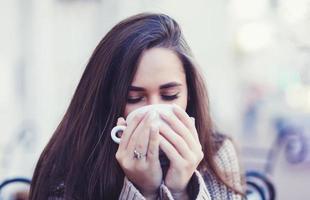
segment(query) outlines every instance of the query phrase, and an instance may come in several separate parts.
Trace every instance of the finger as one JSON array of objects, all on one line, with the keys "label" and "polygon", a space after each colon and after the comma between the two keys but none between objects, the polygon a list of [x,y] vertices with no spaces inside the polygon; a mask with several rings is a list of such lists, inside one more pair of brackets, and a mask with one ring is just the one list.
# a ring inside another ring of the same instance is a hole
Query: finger
[{"label": "finger", "polygon": [[159,114],[163,120],[168,123],[169,126],[179,135],[184,139],[190,148],[194,148],[197,142],[196,142],[194,137],[193,135],[187,127],[177,118],[175,114],[168,114],[163,112]]},{"label": "finger", "polygon": [[160,148],[166,155],[170,161],[170,163],[176,165],[183,160],[183,159],[177,151],[173,146],[173,145],[168,142],[163,136],[160,136]]},{"label": "finger", "polygon": [[199,141],[199,137],[195,126],[195,118],[191,117],[189,117],[187,113],[183,109],[176,105],[173,106],[173,111],[176,116],[190,131],[196,140]]},{"label": "finger", "polygon": [[[125,126],[126,128],[127,124],[124,118],[120,117],[119,117],[117,121],[117,126]],[[118,131],[116,134],[117,137],[120,138],[122,137],[123,131]]]},{"label": "finger", "polygon": [[145,114],[137,114],[132,120],[131,122],[124,131],[122,135],[122,138],[119,145],[119,149],[121,150],[125,150],[127,148],[129,141],[130,138],[132,134],[139,124],[143,119],[145,116]]},{"label": "finger", "polygon": [[189,158],[190,154],[188,153],[192,150],[189,149],[189,147],[182,137],[173,131],[167,124],[164,123],[160,125],[160,127],[159,131],[162,136],[164,136],[165,139],[169,141],[168,142],[174,146],[174,147],[183,158]]},{"label": "finger", "polygon": [[134,132],[131,136],[128,143],[126,150],[129,152],[134,152],[134,150],[135,150],[143,154],[146,154],[147,152],[148,143],[149,139],[150,131],[149,131],[154,118],[156,117],[156,114],[153,110],[152,112],[148,112],[145,117],[140,123],[137,127]]},{"label": "finger", "polygon": [[123,117],[119,117],[117,121],[117,126],[122,126],[120,125],[125,126],[127,125],[127,124],[124,118]]},{"label": "finger", "polygon": [[149,141],[147,153],[147,161],[150,161],[152,163],[159,162],[159,145],[160,141],[159,128],[158,126],[151,126],[150,130]]}]

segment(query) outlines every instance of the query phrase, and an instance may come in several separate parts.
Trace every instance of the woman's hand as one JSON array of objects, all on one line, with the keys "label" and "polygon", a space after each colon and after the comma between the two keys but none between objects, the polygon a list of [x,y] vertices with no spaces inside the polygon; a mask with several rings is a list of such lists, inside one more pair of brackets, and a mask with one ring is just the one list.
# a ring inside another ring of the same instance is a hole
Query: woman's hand
[{"label": "woman's hand", "polygon": [[197,167],[203,158],[204,155],[199,140],[197,131],[195,127],[195,123],[193,119],[189,117],[185,111],[175,105],[173,109],[174,114],[168,115],[163,113],[159,115],[168,123],[160,125],[160,133],[162,137],[160,143],[160,147],[165,153],[170,161],[170,165],[165,178],[165,184],[170,190],[175,198],[183,196],[183,197],[187,197],[186,188],[188,183]]},{"label": "woman's hand", "polygon": [[[157,197],[158,190],[160,185],[162,181],[162,171],[158,157],[159,151],[159,145],[160,141],[159,128],[152,126],[152,120],[155,116],[157,114],[153,112],[148,113],[143,115],[138,115],[134,117],[131,124],[129,124],[123,133],[116,156],[116,158],[123,170],[129,180],[135,184],[143,195],[147,198],[152,199]],[[117,124],[126,126],[126,122],[123,118],[119,118]],[[138,153],[142,155],[140,158],[136,156],[134,152]]]}]

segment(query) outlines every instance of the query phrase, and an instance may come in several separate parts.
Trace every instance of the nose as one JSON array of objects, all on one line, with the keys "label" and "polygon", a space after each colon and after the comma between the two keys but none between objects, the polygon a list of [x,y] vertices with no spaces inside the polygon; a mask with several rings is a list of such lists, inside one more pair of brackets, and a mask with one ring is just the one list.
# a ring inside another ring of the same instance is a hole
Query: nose
[{"label": "nose", "polygon": [[149,104],[147,105],[158,104],[163,104],[164,102],[159,95],[152,95],[154,96],[150,96],[147,103]]}]

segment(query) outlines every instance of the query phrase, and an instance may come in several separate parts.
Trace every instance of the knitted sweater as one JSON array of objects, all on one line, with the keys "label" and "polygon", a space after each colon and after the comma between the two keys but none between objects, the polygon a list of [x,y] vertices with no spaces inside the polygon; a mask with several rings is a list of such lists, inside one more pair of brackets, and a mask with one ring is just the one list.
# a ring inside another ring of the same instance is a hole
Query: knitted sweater
[{"label": "knitted sweater", "polygon": [[[193,175],[189,183],[189,187],[190,189],[189,193],[190,199],[203,200],[241,200],[244,198],[240,195],[235,193],[230,190],[223,184],[218,181],[213,174],[209,173],[201,173],[196,170]],[[217,152],[215,159],[216,163],[224,173],[229,180],[233,187],[241,190],[242,186],[239,165],[236,152],[231,140],[225,139],[221,147]],[[146,200],[143,196],[135,186],[125,177],[123,187],[121,193],[119,197],[120,200]],[[174,200],[173,196],[167,187],[163,183],[160,187],[160,193],[158,199],[169,200]],[[63,197],[50,196],[47,200],[64,200]]]},{"label": "knitted sweater", "polygon": [[[205,173],[201,174],[197,169],[189,183],[192,191],[190,191],[190,199],[205,200],[240,200],[244,198],[241,195],[237,194],[230,190],[223,184],[218,181],[213,174],[209,173]],[[239,165],[236,152],[231,140],[225,139],[221,147],[218,151],[215,158],[216,163],[224,173],[224,174],[230,181],[233,187],[241,190],[242,186],[241,181],[241,177]],[[125,179],[121,194],[119,198],[121,200],[146,200],[136,187],[126,178]],[[160,187],[160,192],[159,199],[170,200],[174,199],[171,193],[167,187],[163,183]]]}]

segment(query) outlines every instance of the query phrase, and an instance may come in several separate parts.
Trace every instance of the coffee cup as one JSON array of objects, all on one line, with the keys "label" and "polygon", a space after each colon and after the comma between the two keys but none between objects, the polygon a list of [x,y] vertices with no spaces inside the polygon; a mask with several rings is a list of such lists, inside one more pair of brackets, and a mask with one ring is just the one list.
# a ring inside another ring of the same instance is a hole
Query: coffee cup
[{"label": "coffee cup", "polygon": [[[151,104],[153,105],[144,106],[137,109],[136,109],[130,113],[128,115],[126,119],[126,124],[129,125],[132,121],[134,117],[138,114],[144,114],[147,112],[154,112],[153,120],[154,122],[153,123],[159,126],[161,122],[162,123],[167,123],[162,119],[161,118],[159,114],[162,113],[164,113],[168,115],[173,114],[173,105],[167,104]],[[126,126],[118,125],[119,126],[115,126],[111,131],[111,137],[114,142],[119,144],[121,139],[117,134],[120,132],[123,132],[126,128]]]}]

